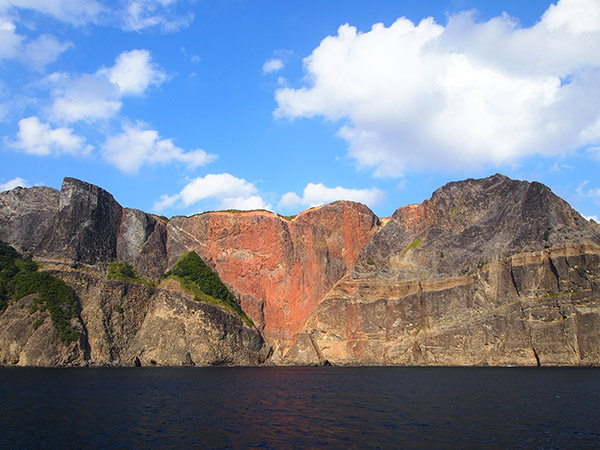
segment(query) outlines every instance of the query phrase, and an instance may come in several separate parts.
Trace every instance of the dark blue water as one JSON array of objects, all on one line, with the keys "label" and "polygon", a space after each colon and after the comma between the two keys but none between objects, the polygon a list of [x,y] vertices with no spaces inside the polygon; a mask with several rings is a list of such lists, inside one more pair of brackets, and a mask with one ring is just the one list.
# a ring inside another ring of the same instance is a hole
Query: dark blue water
[{"label": "dark blue water", "polygon": [[541,368],[332,368],[160,368],[64,369],[0,368],[0,448],[260,448],[354,448],[358,449],[375,448],[600,448],[600,369]]}]

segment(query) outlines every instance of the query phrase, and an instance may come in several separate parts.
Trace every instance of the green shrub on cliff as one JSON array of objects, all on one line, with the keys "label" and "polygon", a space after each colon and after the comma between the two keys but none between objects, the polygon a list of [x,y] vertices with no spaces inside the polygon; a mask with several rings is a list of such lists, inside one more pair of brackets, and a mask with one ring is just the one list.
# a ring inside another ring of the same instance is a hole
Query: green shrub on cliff
[{"label": "green shrub on cliff", "polygon": [[147,286],[153,286],[153,283],[139,276],[133,267],[129,263],[123,262],[111,262],[108,267],[107,279],[111,279],[128,282],[133,282],[146,285]]},{"label": "green shrub on cliff", "polygon": [[234,296],[222,282],[218,276],[193,250],[182,255],[174,268],[165,274],[165,278],[174,278],[181,282],[182,286],[196,296],[196,300],[219,305],[236,314],[241,318],[249,325],[253,326],[252,322],[241,309],[237,303]]},{"label": "green shrub on cliff", "polygon": [[47,309],[54,325],[58,330],[60,338],[64,343],[68,344],[76,340],[79,336],[79,331],[71,327],[71,319],[76,318],[77,310],[77,302],[71,289],[67,284],[45,272],[39,272],[37,264],[30,257],[22,258],[12,247],[0,242],[0,312],[4,311],[9,302],[18,300],[30,294],[40,294],[32,306],[31,311]]}]

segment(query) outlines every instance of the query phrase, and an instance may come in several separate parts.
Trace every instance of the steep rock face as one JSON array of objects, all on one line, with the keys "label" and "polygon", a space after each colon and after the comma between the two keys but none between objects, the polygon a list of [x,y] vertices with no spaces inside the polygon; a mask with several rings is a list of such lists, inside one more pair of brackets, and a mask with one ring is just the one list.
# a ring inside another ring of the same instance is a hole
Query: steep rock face
[{"label": "steep rock face", "polygon": [[72,287],[79,303],[82,334],[78,342],[65,346],[60,339],[48,316],[36,330],[33,325],[42,313],[28,314],[31,298],[27,297],[11,305],[0,318],[0,364],[49,366],[60,365],[255,365],[264,363],[270,353],[270,348],[264,341],[258,330],[244,325],[241,319],[214,306],[197,302],[177,286],[157,288],[106,279],[104,274],[90,267],[85,271],[75,270],[56,262],[46,261],[46,269]]},{"label": "steep rock face", "polygon": [[166,223],[156,217],[135,209],[123,208],[118,234],[116,250],[118,259],[132,264],[143,277],[157,280],[166,272],[168,260],[167,249],[167,230]]},{"label": "steep rock face", "polygon": [[111,194],[96,186],[71,178],[65,178],[60,192],[51,188],[37,187],[27,189],[17,188],[0,194],[0,239],[18,249],[23,248],[35,256],[60,258],[80,263],[90,264],[120,260],[133,264],[141,275],[148,278],[157,279],[164,273],[167,263],[166,243],[167,239],[166,224],[158,218],[134,209],[124,208],[115,201]]},{"label": "steep rock face", "polygon": [[563,243],[576,242],[592,242],[600,245],[600,234],[597,226],[586,220],[542,184],[513,180],[501,175],[495,175],[488,178],[450,183],[434,192],[431,199],[419,205],[410,205],[398,209],[387,224],[364,248],[354,271],[357,276],[364,277],[376,272],[378,277],[414,279],[433,278],[450,275],[459,275],[470,272],[478,266],[519,252],[538,251]]},{"label": "steep rock face", "polygon": [[24,248],[28,251],[33,251],[39,246],[51,227],[58,209],[60,194],[57,190],[45,187],[24,188],[18,187],[12,190],[0,193],[0,241],[9,243],[18,249]]},{"label": "steep rock face", "polygon": [[31,314],[30,310],[35,295],[30,295],[11,304],[0,317],[0,365],[39,366],[54,366],[77,365],[83,364],[86,354],[86,340],[85,331],[79,319],[73,319],[72,324],[82,332],[78,341],[66,345],[60,340],[58,332],[52,323],[47,311],[37,311]]},{"label": "steep rock face", "polygon": [[380,224],[377,218],[366,206],[351,202],[338,202],[309,210],[288,221],[274,214],[265,212],[230,213],[226,212],[208,213],[188,218],[174,218],[169,221],[169,252],[172,264],[187,249],[193,249],[216,270],[223,282],[239,296],[242,308],[262,330],[266,340],[277,349],[277,357],[286,351],[288,345],[301,329],[322,298],[329,290],[353,265],[361,249]]},{"label": "steep rock face", "polygon": [[46,256],[60,256],[72,260],[90,264],[103,261],[111,261],[116,259],[117,236],[121,218],[122,208],[109,193],[98,187],[72,178],[65,178],[61,189],[58,210],[53,223],[36,251]]},{"label": "steep rock face", "polygon": [[452,183],[435,192],[430,201],[398,209],[384,228],[365,246],[352,273],[345,277],[328,293],[288,352],[286,362],[292,364],[317,364],[326,361],[338,364],[489,365],[600,364],[600,295],[598,291],[600,271],[600,235],[598,227],[582,218],[565,203],[540,184],[514,181],[498,175],[486,179]]}]

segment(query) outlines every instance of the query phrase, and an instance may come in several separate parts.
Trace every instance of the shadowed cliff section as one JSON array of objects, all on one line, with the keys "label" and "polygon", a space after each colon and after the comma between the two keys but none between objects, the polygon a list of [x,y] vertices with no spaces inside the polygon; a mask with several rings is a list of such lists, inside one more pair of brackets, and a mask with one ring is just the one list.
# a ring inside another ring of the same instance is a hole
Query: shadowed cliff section
[{"label": "shadowed cliff section", "polygon": [[398,209],[385,227],[376,234],[363,249],[351,274],[345,277],[327,294],[286,356],[286,361],[293,364],[318,364],[326,361],[336,364],[470,365],[545,365],[550,364],[583,365],[600,363],[600,306],[599,295],[600,231],[597,225],[586,220],[542,184],[511,180],[499,174],[488,178],[451,183],[437,190],[430,200]]},{"label": "shadowed cliff section", "polygon": [[37,187],[27,189],[17,188],[11,191],[0,193],[0,240],[39,257],[63,259],[75,263],[92,264],[120,260],[133,264],[142,276],[153,279],[159,279],[165,271],[167,262],[166,245],[167,235],[166,224],[158,218],[134,209],[124,208],[106,191],[98,187],[73,178],[65,178],[60,192],[51,188]]}]

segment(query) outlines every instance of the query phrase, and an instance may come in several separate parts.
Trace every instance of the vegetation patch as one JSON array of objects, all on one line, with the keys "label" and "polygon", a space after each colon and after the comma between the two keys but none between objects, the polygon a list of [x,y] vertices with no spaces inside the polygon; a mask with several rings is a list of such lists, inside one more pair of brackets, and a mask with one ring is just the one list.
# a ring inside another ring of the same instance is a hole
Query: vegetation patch
[{"label": "vegetation patch", "polygon": [[412,241],[403,251],[404,254],[410,250],[417,248],[421,245],[422,241],[422,237],[418,237]]},{"label": "vegetation patch", "polygon": [[34,330],[34,331],[44,322],[45,318],[45,316],[37,319],[33,322],[32,326]]},{"label": "vegetation patch", "polygon": [[[23,258],[11,247],[4,243],[0,242],[0,313],[4,312],[9,303],[16,301],[30,294],[39,294],[32,304],[29,312],[42,311],[48,311],[55,327],[58,331],[61,340],[67,345],[77,340],[80,332],[71,326],[71,319],[77,318],[77,302],[71,288],[65,283],[46,272],[39,272],[37,263],[29,257]],[[34,330],[44,321],[39,319],[34,322]]]},{"label": "vegetation patch", "polygon": [[112,279],[120,281],[131,282],[137,283],[152,287],[154,283],[139,276],[136,271],[129,263],[123,262],[113,262],[108,265],[107,279],[111,280]]},{"label": "vegetation patch", "polygon": [[544,233],[543,236],[543,240],[547,242],[552,231],[552,228],[548,228]]},{"label": "vegetation patch", "polygon": [[171,278],[179,281],[184,288],[195,295],[195,300],[204,302],[218,306],[239,316],[244,322],[250,326],[254,326],[252,321],[241,309],[235,300],[234,296],[222,282],[218,276],[193,250],[182,255],[174,268],[165,274],[164,278]]}]

